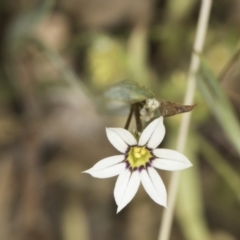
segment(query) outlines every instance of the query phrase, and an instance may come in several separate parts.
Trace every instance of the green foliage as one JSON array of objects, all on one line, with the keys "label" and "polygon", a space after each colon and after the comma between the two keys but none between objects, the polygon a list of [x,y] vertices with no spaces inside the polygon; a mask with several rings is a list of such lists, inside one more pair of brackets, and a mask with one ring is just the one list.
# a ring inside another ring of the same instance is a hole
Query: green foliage
[{"label": "green foliage", "polygon": [[217,150],[216,150],[208,143],[207,143],[205,139],[200,138],[199,141],[200,141],[201,151],[205,158],[211,166],[212,166],[216,173],[220,175],[232,190],[235,195],[239,201],[240,204],[240,193],[239,189],[240,183],[240,179],[236,170],[232,168],[225,158],[219,154]]},{"label": "green foliage", "polygon": [[13,52],[17,50],[20,45],[21,47],[21,45],[32,32],[34,28],[50,11],[53,7],[55,3],[55,0],[46,0],[41,2],[40,7],[37,7],[31,11],[26,13],[20,13],[12,22],[10,27],[9,28],[7,39],[8,46]]},{"label": "green foliage", "polygon": [[154,98],[154,94],[148,89],[142,86],[135,82],[127,80],[121,82],[114,85],[105,91],[103,95],[106,99],[110,100],[123,102],[129,104],[138,103],[136,102],[141,102],[149,98]]},{"label": "green foliage", "polygon": [[233,108],[231,104],[228,100],[223,91],[220,87],[212,73],[208,67],[206,63],[205,64],[202,59],[201,64],[201,68],[197,76],[197,83],[200,90],[206,102],[210,108],[212,113],[215,115],[216,119],[219,123],[224,131],[227,137],[234,147],[240,156],[240,143],[239,139],[240,133],[240,127],[239,122]]}]

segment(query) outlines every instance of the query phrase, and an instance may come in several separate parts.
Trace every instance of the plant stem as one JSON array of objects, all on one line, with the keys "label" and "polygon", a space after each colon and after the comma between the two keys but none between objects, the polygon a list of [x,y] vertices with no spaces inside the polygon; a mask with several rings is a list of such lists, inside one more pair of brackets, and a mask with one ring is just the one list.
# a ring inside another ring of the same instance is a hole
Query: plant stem
[{"label": "plant stem", "polygon": [[[184,104],[189,104],[189,105],[193,104],[196,82],[195,77],[200,65],[199,53],[201,53],[203,48],[210,12],[212,1],[210,0],[202,0],[199,18],[198,21],[197,30],[191,61],[188,77],[187,84],[187,90],[185,94]],[[169,239],[172,223],[173,215],[175,207],[176,197],[178,188],[179,178],[180,174],[177,170],[176,172],[172,173],[169,189],[169,194],[168,209],[164,209],[162,223],[160,227],[158,240],[167,240]],[[178,136],[176,150],[183,153],[185,146],[187,137],[191,118],[191,113],[186,113],[182,115],[182,118]]]},{"label": "plant stem", "polygon": [[136,123],[137,130],[138,132],[142,132],[142,123],[140,118],[140,114],[139,105],[140,104],[137,103],[133,104],[134,111]]},{"label": "plant stem", "polygon": [[128,130],[129,126],[130,123],[132,118],[133,112],[133,105],[131,105],[130,111],[128,116],[127,121],[124,128],[127,130]]}]

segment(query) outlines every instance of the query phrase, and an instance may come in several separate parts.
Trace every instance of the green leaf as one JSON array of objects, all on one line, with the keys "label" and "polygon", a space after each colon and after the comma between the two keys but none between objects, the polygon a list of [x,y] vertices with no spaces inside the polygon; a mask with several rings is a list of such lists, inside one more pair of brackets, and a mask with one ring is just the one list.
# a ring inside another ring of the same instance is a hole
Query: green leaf
[{"label": "green leaf", "polygon": [[145,100],[150,98],[154,98],[154,94],[148,89],[142,86],[135,82],[127,80],[126,80],[112,86],[108,89],[105,91],[103,95],[106,100],[110,100],[117,101],[129,104],[131,104],[144,101]]},{"label": "green leaf", "polygon": [[208,143],[206,139],[205,139],[201,137],[199,139],[201,148],[201,152],[207,161],[213,168],[224,180],[232,190],[235,195],[239,201],[240,204],[240,193],[239,189],[240,183],[240,178],[237,171],[229,164],[227,159],[226,159],[215,149]]},{"label": "green leaf", "polygon": [[202,60],[201,63],[201,67],[199,72],[197,75],[197,82],[199,89],[210,108],[229,140],[240,156],[240,143],[239,139],[240,133],[240,128],[239,121],[231,104],[225,95],[223,91],[208,67]]},{"label": "green leaf", "polygon": [[9,30],[7,34],[7,44],[10,50],[11,50],[15,53],[14,51],[20,47],[23,42],[26,44],[28,43],[26,41],[28,37],[32,35],[35,26],[48,14],[49,14],[52,9],[55,5],[56,1],[54,0],[45,0],[38,2],[41,4],[35,4],[34,8],[31,10],[27,12],[23,12],[19,13],[11,23],[9,27]]}]

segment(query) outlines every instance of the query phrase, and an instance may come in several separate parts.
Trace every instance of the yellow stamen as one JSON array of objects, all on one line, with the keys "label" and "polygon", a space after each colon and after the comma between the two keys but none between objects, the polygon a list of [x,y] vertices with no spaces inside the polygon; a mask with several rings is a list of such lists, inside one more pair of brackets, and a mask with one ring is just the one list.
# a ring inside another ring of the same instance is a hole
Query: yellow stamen
[{"label": "yellow stamen", "polygon": [[138,146],[136,147],[131,147],[128,153],[127,159],[126,159],[131,167],[133,169],[137,167],[137,168],[142,166],[144,167],[149,163],[152,156],[151,152],[144,146]]},{"label": "yellow stamen", "polygon": [[141,154],[140,153],[136,153],[135,151],[134,156],[137,158],[141,158]]},{"label": "yellow stamen", "polygon": [[136,153],[140,152],[141,148],[139,147],[135,147],[134,149],[134,153]]},{"label": "yellow stamen", "polygon": [[142,154],[140,155],[145,155],[146,153],[146,149],[144,148],[142,148],[140,153]]}]

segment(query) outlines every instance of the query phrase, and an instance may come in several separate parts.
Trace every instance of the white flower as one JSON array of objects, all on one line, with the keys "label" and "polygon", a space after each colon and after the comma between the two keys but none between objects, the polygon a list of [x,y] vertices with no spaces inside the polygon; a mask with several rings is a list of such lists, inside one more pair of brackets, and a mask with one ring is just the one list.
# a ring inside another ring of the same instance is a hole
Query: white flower
[{"label": "white flower", "polygon": [[165,134],[165,128],[163,124],[163,117],[160,117],[149,124],[144,130],[139,138],[138,142],[129,131],[121,128],[106,128],[106,133],[109,140],[116,149],[122,153],[121,155],[113,156],[104,159],[95,164],[93,167],[85,172],[90,174],[94,177],[99,178],[107,178],[119,175],[119,176],[115,185],[114,194],[115,201],[118,206],[117,213],[123,209],[134,197],[138,189],[141,182],[145,190],[154,201],[159,204],[166,207],[167,203],[167,193],[163,182],[155,169],[155,168],[172,171],[184,169],[193,166],[188,159],[182,154],[176,151],[167,149],[156,149],[163,139]]}]

